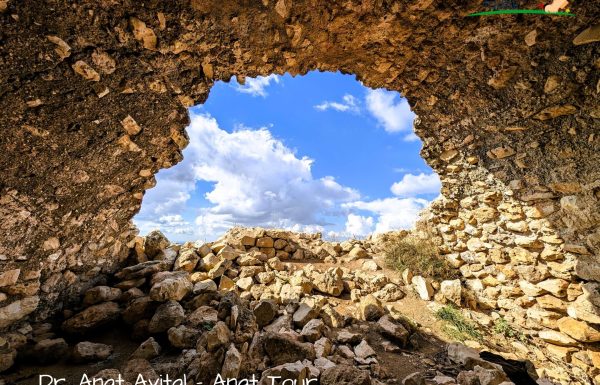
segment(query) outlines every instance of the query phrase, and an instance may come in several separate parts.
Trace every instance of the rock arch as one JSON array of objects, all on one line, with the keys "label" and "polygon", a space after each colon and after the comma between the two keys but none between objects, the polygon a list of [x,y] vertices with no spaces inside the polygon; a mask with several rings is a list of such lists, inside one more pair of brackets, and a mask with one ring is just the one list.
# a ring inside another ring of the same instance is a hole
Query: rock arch
[{"label": "rock arch", "polygon": [[[500,272],[517,291],[519,280],[562,279],[567,283],[559,299],[567,306],[582,295],[581,283],[600,281],[600,235],[599,68],[598,22],[600,10],[592,0],[572,6],[576,17],[508,16],[473,18],[466,15],[481,8],[480,1],[308,1],[286,0],[254,2],[189,0],[179,2],[114,0],[67,2],[55,0],[0,0],[0,85],[0,145],[0,229],[0,328],[15,328],[23,318],[45,319],[125,258],[136,232],[129,221],[138,210],[145,190],[154,185],[154,173],[179,161],[187,140],[184,128],[188,122],[186,107],[204,102],[214,81],[277,73],[303,74],[310,70],[352,72],[370,88],[384,87],[404,93],[419,117],[415,130],[425,143],[421,154],[442,178],[444,199],[434,205],[432,220],[444,241],[446,251],[462,261],[465,278],[481,280],[480,267],[497,280]],[[520,305],[517,313],[539,324],[549,311],[530,303]],[[502,309],[490,279],[474,301]],[[588,320],[600,323],[596,308],[587,302]],[[512,261],[521,267],[513,277],[501,269]]]}]

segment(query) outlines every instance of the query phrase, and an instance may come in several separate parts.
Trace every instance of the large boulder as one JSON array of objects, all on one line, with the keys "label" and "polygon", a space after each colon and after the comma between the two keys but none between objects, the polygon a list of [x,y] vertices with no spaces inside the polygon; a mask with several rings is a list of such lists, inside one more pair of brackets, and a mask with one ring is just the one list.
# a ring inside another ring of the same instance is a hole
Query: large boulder
[{"label": "large boulder", "polygon": [[266,333],[262,338],[263,347],[265,352],[274,366],[306,359],[313,360],[315,357],[315,351],[313,345],[310,343],[302,343],[297,341],[286,335],[274,333]]},{"label": "large boulder", "polygon": [[326,325],[324,323],[321,319],[312,319],[302,327],[301,336],[303,336],[305,340],[311,342],[315,342],[321,337]]},{"label": "large boulder", "polygon": [[235,346],[234,344],[230,344],[229,349],[227,350],[221,371],[221,376],[226,379],[229,378],[237,378],[240,372],[241,368],[242,360],[242,356]]},{"label": "large boulder", "polygon": [[174,264],[173,270],[180,270],[190,272],[194,271],[197,265],[200,260],[200,257],[194,249],[188,248],[190,249],[186,249],[180,250],[179,254]]},{"label": "large boulder", "polygon": [[273,300],[261,300],[255,307],[253,311],[254,315],[255,315],[256,321],[259,327],[263,327],[269,324],[274,319],[278,312],[278,308],[276,304]]},{"label": "large boulder", "polygon": [[146,255],[149,259],[153,259],[156,257],[165,249],[170,245],[169,241],[163,233],[157,230],[151,232],[145,237],[144,244],[144,251]]},{"label": "large boulder", "polygon": [[181,305],[175,301],[168,301],[158,307],[155,313],[152,317],[148,325],[148,332],[153,334],[167,331],[170,328],[178,326],[185,318],[185,314]]},{"label": "large boulder", "polygon": [[97,286],[90,289],[85,292],[83,300],[83,304],[87,306],[96,304],[102,302],[114,301],[120,298],[122,291],[117,288],[112,288],[108,286]]},{"label": "large boulder", "polygon": [[188,274],[184,272],[163,272],[156,275],[161,275],[157,280],[153,279],[154,282],[149,294],[152,300],[162,302],[170,300],[179,301],[183,299],[186,295],[192,291],[193,286],[188,277]]},{"label": "large boulder", "polygon": [[557,321],[557,325],[559,329],[562,333],[566,334],[571,337],[578,341],[590,343],[595,342],[600,342],[600,331],[584,322],[576,320],[572,318],[568,317],[564,317]]},{"label": "large boulder", "polygon": [[106,302],[100,304],[91,306],[63,322],[62,326],[62,330],[68,333],[76,334],[89,332],[89,331],[105,325],[117,319],[120,314],[120,310],[118,304],[113,302]]},{"label": "large boulder", "polygon": [[358,306],[359,314],[360,319],[367,321],[373,321],[377,320],[384,315],[385,312],[379,300],[374,296],[370,294],[362,298]]},{"label": "large boulder", "polygon": [[304,327],[309,321],[315,318],[319,315],[319,309],[316,308],[305,303],[301,303],[297,310],[294,313],[293,317],[293,321],[296,326],[300,328]]},{"label": "large boulder", "polygon": [[337,296],[341,295],[344,289],[343,272],[341,268],[331,268],[323,273],[318,272],[314,272],[312,276],[314,285],[317,290],[323,293],[328,294],[333,296]]},{"label": "large boulder", "polygon": [[33,296],[31,297],[27,297],[13,302],[5,306],[0,308],[0,328],[3,328],[22,318],[36,310],[40,300],[38,296]]},{"label": "large boulder", "polygon": [[212,352],[223,346],[225,346],[230,342],[231,336],[230,331],[224,322],[220,321],[206,334],[207,351]]},{"label": "large boulder", "polygon": [[461,305],[462,293],[462,287],[461,283],[459,279],[453,280],[445,280],[440,283],[440,292],[444,298],[446,300],[459,306]]},{"label": "large boulder", "polygon": [[379,329],[380,333],[389,338],[397,342],[404,347],[407,345],[410,334],[408,330],[400,323],[396,321],[389,315],[385,315],[379,319],[377,324]]}]

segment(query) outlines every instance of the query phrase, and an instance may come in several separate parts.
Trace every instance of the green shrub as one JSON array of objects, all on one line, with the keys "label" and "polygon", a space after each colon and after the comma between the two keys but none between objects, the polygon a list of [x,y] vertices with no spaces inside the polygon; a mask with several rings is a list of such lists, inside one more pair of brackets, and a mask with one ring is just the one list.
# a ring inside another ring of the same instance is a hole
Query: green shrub
[{"label": "green shrub", "polygon": [[500,334],[508,338],[522,340],[526,339],[524,335],[516,330],[507,322],[505,318],[501,317],[494,321],[493,331],[497,334]]},{"label": "green shrub", "polygon": [[452,338],[461,342],[469,339],[480,340],[482,339],[482,335],[474,324],[465,319],[461,312],[453,306],[447,305],[438,310],[435,314],[438,319],[445,321],[444,329],[442,330]]},{"label": "green shrub", "polygon": [[458,277],[458,272],[444,257],[440,255],[437,247],[434,243],[427,239],[421,239],[411,235],[400,238],[391,239],[386,242],[384,249],[385,261],[388,267],[401,271],[409,268],[414,274],[432,278],[438,280],[452,279]]}]

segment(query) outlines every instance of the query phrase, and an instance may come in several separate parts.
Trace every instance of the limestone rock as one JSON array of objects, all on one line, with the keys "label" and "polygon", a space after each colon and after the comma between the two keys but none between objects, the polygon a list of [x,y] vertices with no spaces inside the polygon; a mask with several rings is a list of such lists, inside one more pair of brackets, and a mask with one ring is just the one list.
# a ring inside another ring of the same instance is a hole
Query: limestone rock
[{"label": "limestone rock", "polygon": [[296,341],[285,335],[273,333],[267,333],[262,338],[263,348],[274,366],[306,359],[313,360],[315,357],[315,351],[313,345],[309,343],[303,343]]},{"label": "limestone rock", "polygon": [[151,333],[157,333],[164,332],[171,328],[179,325],[185,318],[185,314],[183,309],[179,303],[171,300],[160,305],[151,319],[148,325],[148,331]]},{"label": "limestone rock", "polygon": [[421,276],[414,276],[412,279],[412,283],[421,299],[429,301],[432,297],[434,293],[434,290],[429,280]]},{"label": "limestone rock", "polygon": [[216,292],[218,288],[216,284],[213,280],[209,279],[208,279],[201,281],[194,284],[193,289],[193,294],[198,294],[211,293]]},{"label": "limestone rock", "polygon": [[405,294],[397,285],[392,283],[388,283],[381,289],[373,293],[374,296],[380,300],[386,302],[394,302],[404,298]]},{"label": "limestone rock", "polygon": [[344,289],[343,275],[343,271],[339,268],[331,268],[323,273],[313,273],[313,283],[317,290],[323,293],[329,294],[333,296],[340,296]]},{"label": "limestone rock", "polygon": [[261,237],[256,240],[256,246],[260,248],[270,248],[274,247],[274,240],[270,237]]},{"label": "limestone rock", "polygon": [[135,17],[131,17],[130,21],[135,39],[141,42],[144,48],[150,50],[155,50],[157,46],[157,38],[155,32],[151,28],[147,27],[145,22]]},{"label": "limestone rock", "polygon": [[403,325],[397,322],[389,315],[385,315],[379,319],[377,323],[380,333],[389,338],[399,343],[403,348],[407,345],[410,334]]},{"label": "limestone rock", "polygon": [[271,379],[279,377],[283,381],[292,382],[289,380],[295,381],[295,383],[303,383],[312,377],[310,373],[311,365],[308,365],[307,361],[302,362],[297,360],[296,362],[279,365],[268,369],[263,372],[260,383],[263,384],[269,384],[273,380]]},{"label": "limestone rock", "polygon": [[160,354],[161,350],[160,346],[153,337],[149,337],[146,341],[142,342],[138,348],[132,353],[131,358],[139,358],[149,360],[156,357]]},{"label": "limestone rock", "polygon": [[358,310],[360,319],[367,321],[373,321],[377,320],[384,315],[385,312],[380,302],[377,298],[370,294],[362,298],[358,306]]},{"label": "limestone rock", "polygon": [[33,312],[37,307],[39,303],[39,296],[33,296],[31,297],[27,297],[23,299],[15,301],[5,306],[0,308],[0,328],[6,327],[10,325],[14,322],[23,318],[27,315]]},{"label": "limestone rock", "polygon": [[224,378],[237,378],[240,372],[242,361],[242,356],[236,348],[234,344],[231,344],[225,355],[225,357],[221,371],[221,376]]},{"label": "limestone rock", "polygon": [[322,372],[320,379],[320,383],[323,385],[371,385],[372,383],[371,378],[368,371],[364,371],[357,368],[358,367],[343,365],[337,365]]},{"label": "limestone rock", "polygon": [[118,304],[111,302],[105,302],[100,304],[91,306],[63,322],[62,328],[65,332],[74,334],[85,333],[116,320],[120,314],[120,310]]},{"label": "limestone rock", "polygon": [[230,332],[225,323],[220,320],[206,335],[207,346],[207,350],[210,352],[214,351],[220,347],[227,345],[230,341]]},{"label": "limestone rock", "polygon": [[367,341],[363,339],[359,344],[354,347],[354,352],[356,357],[364,359],[375,356],[377,354],[376,353],[372,348],[367,342]]},{"label": "limestone rock", "polygon": [[588,342],[586,343],[599,342],[600,340],[600,331],[585,323],[568,317],[564,317],[557,321],[557,325],[560,331],[565,334],[581,342]]},{"label": "limestone rock", "polygon": [[322,335],[325,326],[324,322],[320,319],[312,319],[304,325],[302,329],[301,334],[307,341],[312,342],[316,342]]},{"label": "limestone rock", "polygon": [[188,278],[187,273],[181,273],[168,273],[158,282],[153,285],[150,290],[150,297],[152,300],[162,302],[170,300],[179,301],[183,299],[187,294],[191,292],[193,288],[192,284]]},{"label": "limestone rock", "polygon": [[296,326],[301,328],[305,326],[308,322],[315,318],[319,315],[319,309],[316,308],[305,303],[301,303],[297,310],[294,313],[293,317],[293,321]]},{"label": "limestone rock", "polygon": [[99,343],[95,343],[84,341],[76,344],[73,350],[73,360],[76,362],[92,362],[101,361],[107,359],[111,355],[113,350],[111,346],[105,344]]},{"label": "limestone rock", "polygon": [[21,270],[19,269],[11,269],[0,273],[0,287],[4,287],[13,285],[17,283]]},{"label": "limestone rock", "polygon": [[236,282],[236,286],[240,288],[241,290],[248,291],[250,290],[254,283],[252,277],[243,277],[245,278],[241,278]]},{"label": "limestone rock", "polygon": [[336,342],[340,343],[341,344],[346,344],[355,345],[359,343],[362,339],[362,338],[361,334],[355,333],[353,333],[345,329],[343,329],[338,331],[336,335]]},{"label": "limestone rock", "polygon": [[316,341],[314,345],[316,357],[326,357],[330,355],[332,351],[333,346],[331,342],[328,338],[324,337],[323,337]]},{"label": "limestone rock", "polygon": [[563,346],[576,346],[579,344],[575,340],[567,335],[568,334],[558,332],[553,330],[544,330],[539,332],[538,337],[547,342],[558,345]]},{"label": "limestone rock", "polygon": [[122,370],[124,379],[132,384],[135,384],[136,380],[140,375],[146,381],[156,381],[160,378],[156,372],[148,361],[144,359],[132,359],[127,361]]},{"label": "limestone rock", "polygon": [[194,249],[184,249],[186,250],[180,251],[179,255],[175,261],[174,270],[181,270],[189,272],[193,272],[197,265],[200,260],[199,256]]},{"label": "limestone rock", "polygon": [[96,82],[100,81],[100,76],[98,72],[93,68],[89,64],[82,60],[79,60],[73,64],[72,67],[75,72],[80,75],[87,80]]},{"label": "limestone rock", "polygon": [[160,231],[156,230],[151,232],[145,237],[144,244],[144,252],[149,259],[153,259],[161,253],[165,249],[169,246],[170,242]]},{"label": "limestone rock", "polygon": [[180,326],[170,328],[168,331],[168,339],[171,345],[177,348],[184,349],[190,348],[194,348],[201,333],[200,330],[183,325],[178,325]]},{"label": "limestone rock", "polygon": [[559,279],[548,279],[537,284],[538,287],[548,292],[549,292],[558,297],[562,297],[566,296],[566,291],[569,283],[565,280]]},{"label": "limestone rock", "polygon": [[440,292],[446,300],[459,306],[461,305],[462,295],[462,287],[461,283],[459,279],[453,280],[445,280],[440,283]]},{"label": "limestone rock", "polygon": [[600,324],[600,308],[592,303],[589,299],[585,294],[578,297],[575,301],[570,303],[567,307],[567,312],[570,317],[590,323],[595,324]]},{"label": "limestone rock", "polygon": [[278,310],[277,306],[274,301],[270,300],[261,300],[255,307],[253,311],[254,315],[255,315],[256,321],[259,327],[263,327],[267,325],[274,319],[277,314]]},{"label": "limestone rock", "polygon": [[365,258],[369,255],[368,254],[362,247],[358,246],[354,246],[350,251],[348,254],[350,260],[354,260],[358,259]]},{"label": "limestone rock", "polygon": [[97,286],[90,289],[85,292],[83,300],[83,304],[88,306],[96,304],[102,302],[114,301],[120,298],[122,291],[117,288],[113,288],[106,286]]},{"label": "limestone rock", "polygon": [[586,29],[576,36],[572,43],[575,45],[582,45],[600,41],[600,23],[595,25],[591,26]]}]

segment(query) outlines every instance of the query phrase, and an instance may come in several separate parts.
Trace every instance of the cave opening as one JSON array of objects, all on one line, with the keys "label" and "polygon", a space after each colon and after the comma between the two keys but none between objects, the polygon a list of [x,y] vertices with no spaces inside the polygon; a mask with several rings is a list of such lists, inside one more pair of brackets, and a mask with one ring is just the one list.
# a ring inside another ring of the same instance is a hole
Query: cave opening
[{"label": "cave opening", "polygon": [[366,87],[349,74],[313,71],[303,76],[276,75],[215,83],[206,103],[190,108],[191,123],[186,129],[191,142],[183,152],[183,160],[172,168],[161,170],[156,177],[156,186],[146,192],[140,212],[133,220],[143,236],[153,230],[161,230],[170,240],[181,242],[197,240],[213,241],[233,226],[276,228],[313,233],[318,232],[328,239],[340,240],[412,227],[422,209],[440,194],[440,179],[418,154],[422,144],[413,130],[415,116],[406,99],[396,92]]}]

